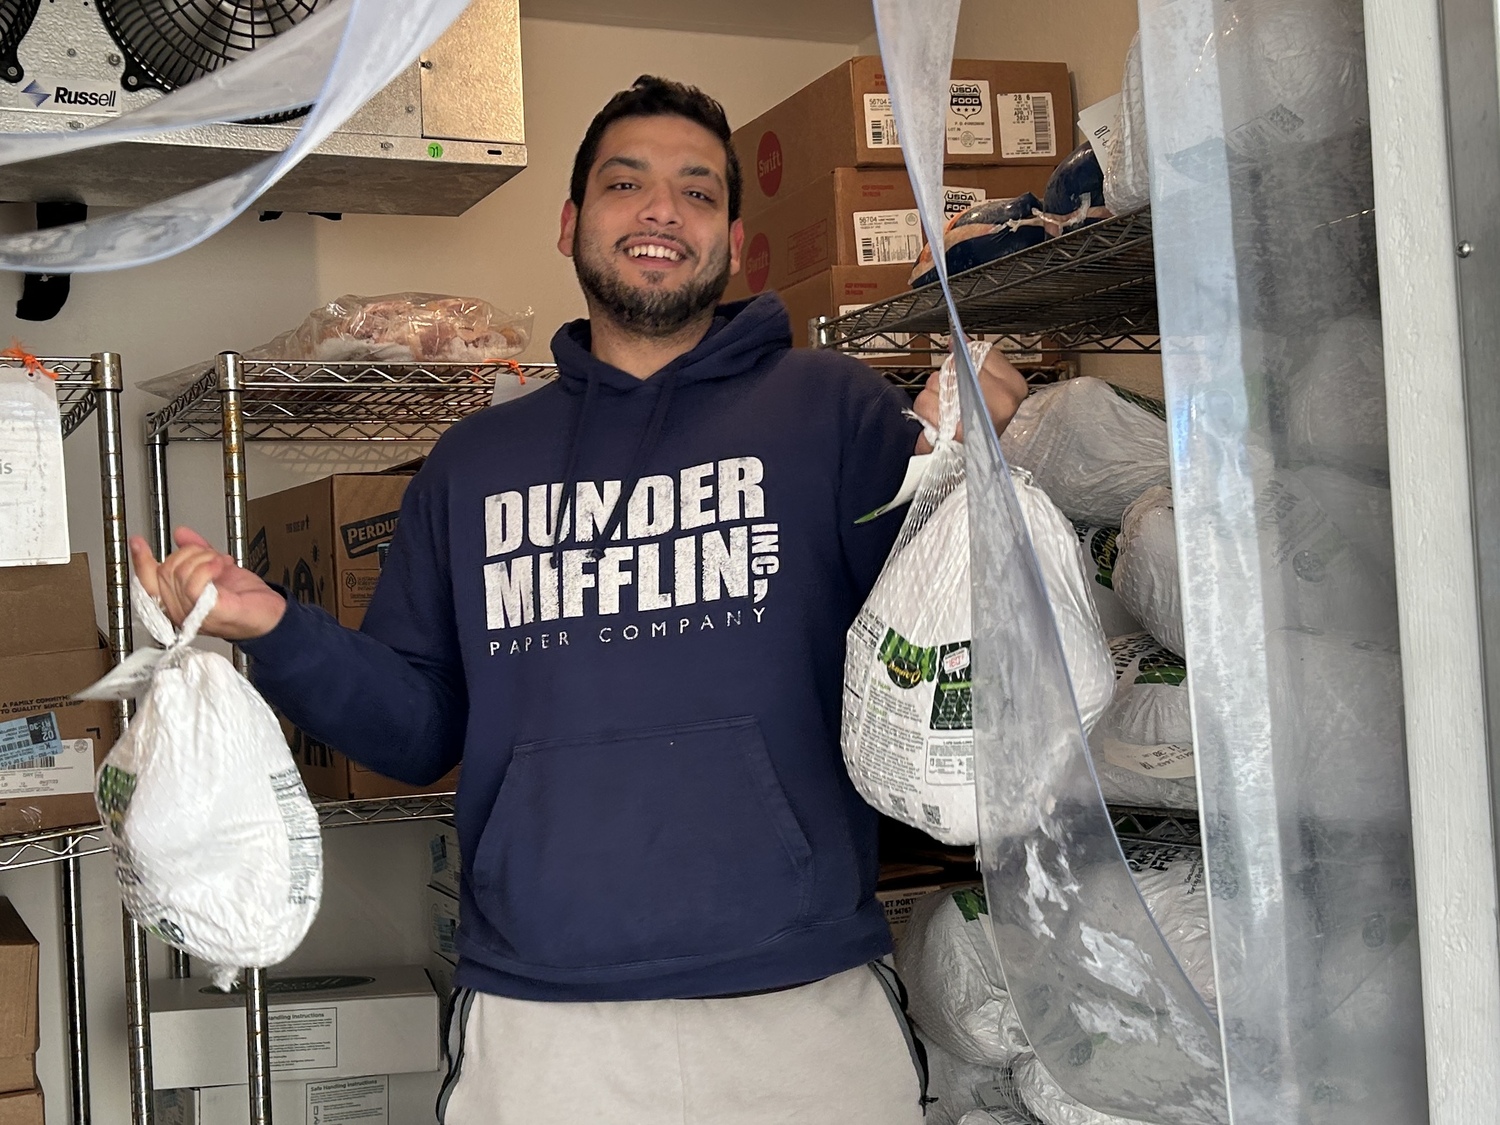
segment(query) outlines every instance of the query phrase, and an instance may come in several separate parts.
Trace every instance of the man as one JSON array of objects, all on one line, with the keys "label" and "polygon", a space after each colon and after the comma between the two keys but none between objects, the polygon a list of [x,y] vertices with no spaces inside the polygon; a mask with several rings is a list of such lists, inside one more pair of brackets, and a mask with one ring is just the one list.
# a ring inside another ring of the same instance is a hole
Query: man
[{"label": "man", "polygon": [[[787,313],[775,296],[718,306],[741,252],[740,175],[722,108],[698,90],[644,77],[600,111],[578,153],[558,248],[573,259],[591,316],[556,333],[557,383],[454,425],[410,484],[381,581],[360,633],[286,597],[182,529],[175,554],[157,568],[142,541],[132,545],[141,580],[179,620],[211,579],[221,596],[203,631],[243,644],[262,692],[301,728],[387,775],[428,784],[463,759],[456,809],[464,872],[451,1070],[439,1110],[448,1125],[549,1125],[553,1122],[913,1125],[923,1117],[925,1079],[887,967],[890,937],[876,899],[876,818],[847,781],[838,744],[844,634],[879,572],[901,521],[854,522],[894,495],[920,434],[900,393],[848,357],[793,349]],[[1025,393],[1024,381],[999,359],[983,376],[995,422],[1004,425]]]}]

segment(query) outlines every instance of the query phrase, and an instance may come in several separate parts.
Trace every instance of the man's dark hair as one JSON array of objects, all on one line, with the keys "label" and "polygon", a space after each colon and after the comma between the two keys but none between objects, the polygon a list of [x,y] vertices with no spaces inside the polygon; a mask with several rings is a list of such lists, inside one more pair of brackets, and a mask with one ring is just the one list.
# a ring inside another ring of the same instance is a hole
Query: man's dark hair
[{"label": "man's dark hair", "polygon": [[725,149],[729,218],[732,223],[740,217],[742,190],[741,168],[731,143],[731,130],[721,104],[698,88],[644,74],[636,80],[630,89],[617,93],[592,120],[575,158],[570,185],[570,197],[575,207],[582,209],[589,174],[597,157],[602,136],[610,125],[626,117],[679,116],[699,124],[721,140]]}]

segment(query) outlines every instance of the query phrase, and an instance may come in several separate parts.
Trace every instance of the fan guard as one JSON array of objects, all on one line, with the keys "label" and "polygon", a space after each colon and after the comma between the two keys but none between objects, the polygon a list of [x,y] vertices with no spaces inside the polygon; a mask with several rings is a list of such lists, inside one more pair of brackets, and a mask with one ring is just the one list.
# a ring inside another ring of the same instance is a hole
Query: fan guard
[{"label": "fan guard", "polygon": [[40,0],[0,0],[0,79],[12,83],[18,83],[24,78],[24,70],[17,59],[17,49],[30,27],[40,5]]},{"label": "fan guard", "polygon": [[[127,60],[121,82],[128,91],[152,87],[168,92],[245,55],[307,18],[331,0],[97,0],[98,12]],[[278,117],[298,116],[303,110]]]}]

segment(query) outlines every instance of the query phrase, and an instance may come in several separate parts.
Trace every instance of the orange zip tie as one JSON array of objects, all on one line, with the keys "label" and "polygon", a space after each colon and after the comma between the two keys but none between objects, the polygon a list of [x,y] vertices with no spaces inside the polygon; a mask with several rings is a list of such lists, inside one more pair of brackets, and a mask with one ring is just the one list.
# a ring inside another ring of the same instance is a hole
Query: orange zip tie
[{"label": "orange zip tie", "polygon": [[0,358],[18,360],[25,369],[34,374],[42,374],[56,381],[58,377],[56,372],[46,367],[37,356],[26,351],[22,346],[19,340],[13,338],[10,347],[0,352]]}]

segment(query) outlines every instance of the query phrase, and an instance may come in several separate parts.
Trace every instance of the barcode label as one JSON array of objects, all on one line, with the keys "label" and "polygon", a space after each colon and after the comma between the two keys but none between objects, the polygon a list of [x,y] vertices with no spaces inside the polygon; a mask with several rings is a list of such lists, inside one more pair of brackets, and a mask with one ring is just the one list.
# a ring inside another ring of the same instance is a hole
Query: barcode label
[{"label": "barcode label", "polygon": [[310,902],[320,893],[319,878],[321,870],[321,831],[316,811],[308,799],[299,773],[295,768],[270,775],[270,780],[284,824],[289,848],[290,879],[288,902],[300,905]]},{"label": "barcode label", "polygon": [[999,94],[997,104],[1001,140],[1001,154],[1003,158],[1052,157],[1058,155],[1053,100],[1050,93]]},{"label": "barcode label", "polygon": [[900,144],[889,94],[864,94],[867,147],[874,149],[899,148]]},{"label": "barcode label", "polygon": [[59,740],[56,751],[33,757],[21,764],[0,769],[0,800],[28,797],[73,795],[90,793],[94,786],[94,740],[86,739]]},{"label": "barcode label", "polygon": [[916,262],[923,244],[919,212],[915,208],[884,211],[855,212],[852,217],[859,264],[864,265]]},{"label": "barcode label", "polygon": [[30,768],[39,758],[54,757],[61,751],[62,745],[55,713],[49,712],[22,717],[0,723],[0,770],[23,768]]}]

